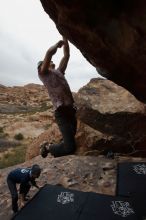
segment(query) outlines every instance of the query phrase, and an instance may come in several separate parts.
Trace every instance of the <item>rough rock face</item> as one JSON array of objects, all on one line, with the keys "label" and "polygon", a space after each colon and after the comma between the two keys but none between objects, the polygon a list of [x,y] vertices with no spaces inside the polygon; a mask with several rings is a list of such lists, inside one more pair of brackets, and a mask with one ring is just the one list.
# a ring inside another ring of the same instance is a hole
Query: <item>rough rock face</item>
[{"label": "rough rock face", "polygon": [[[97,130],[94,129],[86,124],[85,124],[79,120],[78,121],[78,127],[76,137],[77,149],[76,154],[79,155],[98,155],[102,153],[101,150],[102,150],[105,148],[103,147],[107,141],[107,135],[105,135]],[[52,123],[52,124],[49,129],[44,132],[40,135],[28,146],[26,154],[26,160],[29,160],[39,155],[40,153],[40,144],[45,141],[47,141],[50,143],[59,143],[62,138],[60,132],[56,123]],[[113,140],[113,142],[111,144],[115,142]],[[99,147],[100,144],[100,149]]]},{"label": "rough rock face", "polygon": [[61,34],[65,36],[78,48],[91,64],[95,66],[101,75],[126,88],[140,100],[146,102],[146,33],[146,0],[107,0],[82,0],[78,1],[74,0],[40,0],[44,9],[55,23],[57,28]]},{"label": "rough rock face", "polygon": [[28,148],[26,154],[26,160],[29,160],[33,158],[34,157],[38,156],[40,153],[40,144],[45,141],[48,141],[50,143],[56,143],[60,141],[61,137],[61,136],[60,132],[56,123],[52,123],[49,129],[44,132],[36,138]]},{"label": "rough rock face", "polygon": [[146,127],[146,117],[145,106],[140,102],[135,99],[128,91],[108,80],[102,79],[92,79],[88,85],[79,90],[79,91],[76,95],[76,103],[78,107],[78,118],[85,124],[86,124],[95,130],[101,132],[96,136],[94,131],[90,132],[90,134],[93,134],[92,141],[94,140],[94,144],[91,149],[103,150],[104,149],[111,149],[117,152],[132,153],[138,153],[142,155],[146,155],[145,147],[146,143],[146,133],[145,135]]}]

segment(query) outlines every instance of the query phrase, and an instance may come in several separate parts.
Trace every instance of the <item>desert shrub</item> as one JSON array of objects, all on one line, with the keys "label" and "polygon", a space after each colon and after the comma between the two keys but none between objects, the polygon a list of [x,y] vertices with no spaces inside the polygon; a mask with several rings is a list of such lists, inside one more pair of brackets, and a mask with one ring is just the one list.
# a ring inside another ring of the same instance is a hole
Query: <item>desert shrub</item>
[{"label": "desert shrub", "polygon": [[10,152],[8,152],[3,155],[0,159],[0,169],[15,165],[21,163],[23,163],[25,160],[26,150],[26,146],[20,146],[15,148]]},{"label": "desert shrub", "polygon": [[10,157],[10,153],[5,153],[4,155],[4,159],[8,159]]},{"label": "desert shrub", "polygon": [[19,142],[14,140],[15,141],[10,141],[10,140],[3,138],[5,137],[1,138],[0,136],[0,152],[1,152],[5,151],[3,150],[6,149],[14,147],[21,145],[20,144]]},{"label": "desert shrub", "polygon": [[0,133],[4,133],[3,127],[0,127]]},{"label": "desert shrub", "polygon": [[0,127],[0,138],[4,138],[8,137],[8,134],[6,133],[4,133],[4,131],[3,127]]},{"label": "desert shrub", "polygon": [[49,123],[45,125],[44,126],[45,131],[46,130],[52,125]]},{"label": "desert shrub", "polygon": [[23,140],[24,138],[23,134],[19,133],[17,134],[13,137],[17,140]]},{"label": "desert shrub", "polygon": [[48,108],[47,104],[48,103],[44,102],[42,103],[41,104],[41,109],[39,110],[43,111],[46,111]]},{"label": "desert shrub", "polygon": [[8,133],[4,133],[4,136],[5,138],[10,136],[9,135]]}]

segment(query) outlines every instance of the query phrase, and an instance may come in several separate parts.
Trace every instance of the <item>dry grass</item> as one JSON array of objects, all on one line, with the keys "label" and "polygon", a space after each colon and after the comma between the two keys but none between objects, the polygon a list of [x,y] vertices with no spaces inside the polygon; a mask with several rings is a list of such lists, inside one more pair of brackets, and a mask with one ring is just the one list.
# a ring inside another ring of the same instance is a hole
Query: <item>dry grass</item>
[{"label": "dry grass", "polygon": [[18,146],[6,152],[1,156],[0,161],[0,169],[15,165],[21,163],[23,163],[25,160],[26,150],[26,146],[22,145],[24,146]]}]

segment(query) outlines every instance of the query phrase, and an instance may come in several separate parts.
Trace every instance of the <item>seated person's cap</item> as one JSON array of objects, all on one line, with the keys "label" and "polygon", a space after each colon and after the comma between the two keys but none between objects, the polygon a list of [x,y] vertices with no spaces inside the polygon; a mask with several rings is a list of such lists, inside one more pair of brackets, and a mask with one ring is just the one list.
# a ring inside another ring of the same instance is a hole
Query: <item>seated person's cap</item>
[{"label": "seated person's cap", "polygon": [[39,61],[37,64],[37,68],[38,68],[42,65],[43,61]]},{"label": "seated person's cap", "polygon": [[41,169],[39,165],[35,164],[34,164],[31,169],[31,173],[35,175],[40,175],[41,171]]}]

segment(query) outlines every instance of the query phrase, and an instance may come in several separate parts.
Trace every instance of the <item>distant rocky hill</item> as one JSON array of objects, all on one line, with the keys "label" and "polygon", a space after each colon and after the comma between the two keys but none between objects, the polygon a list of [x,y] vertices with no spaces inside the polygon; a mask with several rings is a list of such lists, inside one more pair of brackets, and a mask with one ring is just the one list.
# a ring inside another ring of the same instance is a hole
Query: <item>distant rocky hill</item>
[{"label": "distant rocky hill", "polygon": [[21,86],[7,87],[0,84],[0,160],[0,168],[5,166],[12,165],[18,162],[21,162],[25,160],[25,151],[32,141],[35,138],[46,130],[50,125],[53,119],[52,110],[52,104],[49,99],[48,94],[44,87],[45,86],[34,84],[29,84],[25,86]]},{"label": "distant rocky hill", "polygon": [[25,86],[16,86],[12,87],[0,86],[0,113],[21,113],[34,111],[44,109],[48,106],[52,105],[51,104],[49,101],[47,92],[44,86],[37,84],[29,84]]}]

